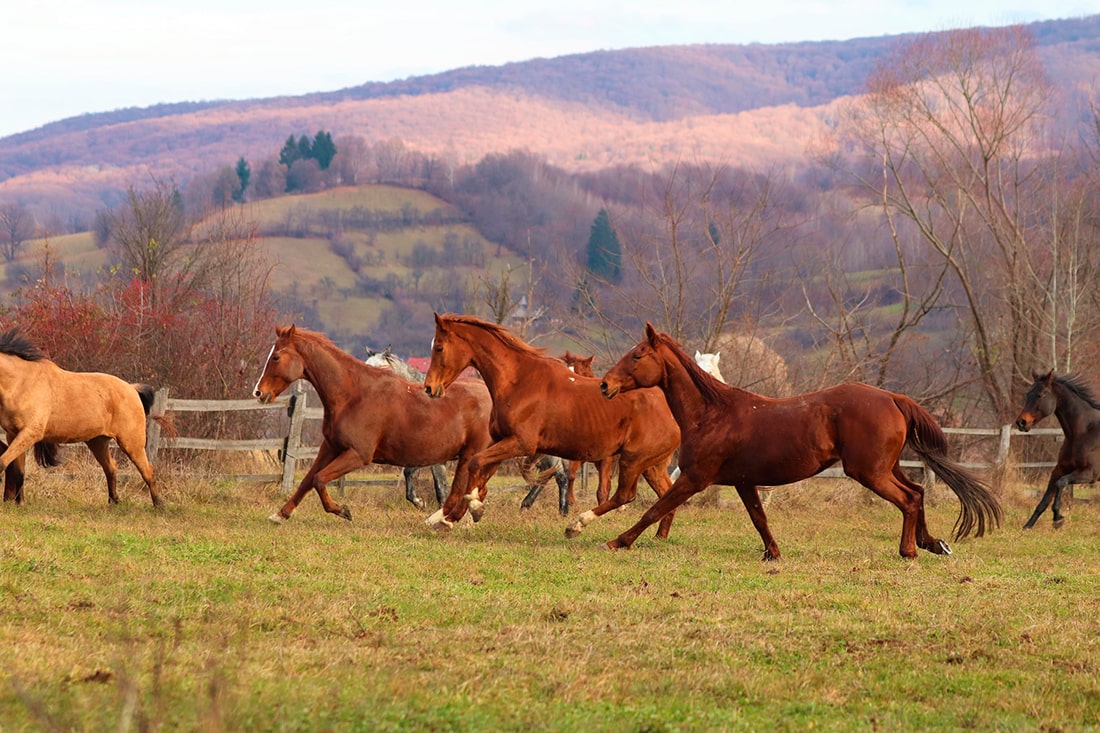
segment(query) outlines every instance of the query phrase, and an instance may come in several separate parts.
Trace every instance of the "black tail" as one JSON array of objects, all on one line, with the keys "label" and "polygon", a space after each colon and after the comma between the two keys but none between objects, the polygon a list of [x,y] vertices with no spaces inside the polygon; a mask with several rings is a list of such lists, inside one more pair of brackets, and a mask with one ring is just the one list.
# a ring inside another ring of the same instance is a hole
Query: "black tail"
[{"label": "black tail", "polygon": [[153,402],[155,394],[155,388],[148,384],[140,383],[132,385],[138,393],[142,403],[145,414],[149,415]]},{"label": "black tail", "polygon": [[902,395],[894,395],[894,401],[905,417],[908,425],[907,443],[956,494],[960,501],[961,511],[954,528],[954,539],[960,539],[975,531],[975,536],[981,537],[986,530],[998,527],[1003,519],[1003,511],[991,488],[978,476],[948,457],[946,436],[930,414],[914,401]]},{"label": "black tail", "polygon": [[59,447],[56,443],[38,442],[34,446],[34,456],[37,463],[43,467],[55,467],[61,465],[61,461],[59,457]]}]

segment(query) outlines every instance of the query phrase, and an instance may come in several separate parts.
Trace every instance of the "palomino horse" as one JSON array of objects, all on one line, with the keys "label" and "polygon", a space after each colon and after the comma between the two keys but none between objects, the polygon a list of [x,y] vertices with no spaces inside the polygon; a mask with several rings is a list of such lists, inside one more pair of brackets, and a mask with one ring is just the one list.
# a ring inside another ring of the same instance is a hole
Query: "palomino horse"
[{"label": "palomino horse", "polygon": [[1053,413],[1061,426],[1064,436],[1055,467],[1051,473],[1046,490],[1024,528],[1031,528],[1053,500],[1053,527],[1060,527],[1065,519],[1061,512],[1061,501],[1064,488],[1072,484],[1096,482],[1100,466],[1100,404],[1093,390],[1077,375],[1059,375],[1052,371],[1045,374],[1033,374],[1034,381],[1025,398],[1025,403],[1014,424],[1022,432],[1028,432],[1034,424]]},{"label": "palomino horse", "polygon": [[22,503],[23,468],[26,451],[33,446],[39,464],[56,465],[56,444],[84,442],[104,471],[110,504],[118,503],[116,488],[117,465],[109,450],[112,437],[133,463],[147,486],[154,506],[161,506],[152,468],[145,451],[147,417],[155,390],[148,384],[130,384],[112,375],[65,371],[51,361],[15,328],[0,334],[0,422],[9,442],[0,459],[6,477],[4,499]]},{"label": "palomino horse", "polygon": [[898,507],[904,515],[899,554],[914,558],[918,547],[939,554],[950,554],[947,543],[932,536],[926,527],[923,488],[909,479],[900,467],[899,456],[906,443],[956,492],[962,508],[954,536],[959,540],[976,528],[978,537],[1001,521],[1002,511],[993,493],[977,478],[946,456],[946,438],[932,417],[911,398],[855,382],[789,398],[773,399],[722,384],[699,368],[679,344],[647,323],[645,339],[630,350],[604,377],[601,386],[608,399],[641,387],[659,387],[664,393],[683,434],[680,456],[681,476],[632,528],[607,544],[610,549],[629,548],[645,528],[712,483],[735,486],[765,547],[764,560],[779,559],[780,551],[770,532],[757,487],[782,485],[805,479],[840,461],[846,474]]},{"label": "palomino horse", "polygon": [[[422,383],[424,378],[422,373],[392,353],[388,345],[382,352],[368,351],[368,357],[364,362],[371,366],[389,369],[410,382]],[[423,501],[417,496],[415,488],[415,476],[420,467],[404,467],[403,472],[407,500],[418,508],[423,508]],[[435,464],[430,467],[433,482],[433,486],[437,501],[437,505],[441,506],[444,500],[446,481],[446,474],[444,466],[440,464]]]},{"label": "palomino horse", "polygon": [[[531,456],[522,463],[523,478],[532,486],[521,503],[521,508],[530,508],[541,493],[546,483],[552,478],[556,480],[559,490],[559,513],[563,516],[567,516],[570,508],[576,504],[574,489],[576,476],[583,466],[583,461],[570,461],[566,463],[556,456]],[[567,350],[559,359],[574,373],[587,377],[595,377],[592,367],[594,356],[583,357],[573,354]],[[596,463],[599,477],[596,493],[597,503],[605,501],[610,493],[610,473],[614,459],[606,458]],[[537,463],[545,465],[544,470],[536,476],[530,472]]]},{"label": "palomino horse", "polygon": [[490,397],[483,383],[475,379],[460,379],[446,400],[429,400],[421,385],[405,380],[389,370],[369,366],[336,347],[326,336],[292,326],[276,329],[276,338],[253,396],[267,404],[300,377],[312,383],[323,405],[322,440],[317,456],[295,492],[278,512],[268,518],[275,524],[284,523],[311,488],[317,491],[325,511],[351,520],[350,508],[338,506],[327,493],[327,484],[353,470],[376,462],[399,466],[430,466],[457,458],[453,487],[464,487],[470,458],[492,442],[489,431]]},{"label": "palomino horse", "polygon": [[[424,385],[429,394],[440,398],[465,367],[473,365],[482,375],[493,398],[492,429],[495,442],[470,460],[469,493],[463,497],[457,481],[442,508],[428,519],[429,524],[442,529],[461,518],[468,507],[475,520],[481,517],[488,479],[503,460],[544,452],[570,460],[594,461],[613,456],[620,458],[619,481],[614,495],[583,514],[565,533],[572,538],[596,517],[633,500],[642,474],[660,497],[670,485],[666,466],[679,442],[679,430],[661,394],[655,390],[640,390],[621,403],[602,399],[598,380],[573,373],[561,362],[524,343],[502,326],[468,316],[437,314],[431,361]],[[658,534],[666,537],[673,515],[663,518]]]}]

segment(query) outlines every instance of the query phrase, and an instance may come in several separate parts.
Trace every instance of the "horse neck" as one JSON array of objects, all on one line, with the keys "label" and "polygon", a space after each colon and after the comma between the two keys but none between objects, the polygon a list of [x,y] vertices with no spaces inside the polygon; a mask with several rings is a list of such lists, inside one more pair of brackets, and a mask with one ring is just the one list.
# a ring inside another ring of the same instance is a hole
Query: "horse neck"
[{"label": "horse neck", "polygon": [[462,331],[462,337],[468,346],[471,353],[470,365],[477,369],[491,394],[496,395],[508,391],[516,382],[516,376],[522,367],[511,367],[523,356],[489,333],[480,334],[472,329],[477,327],[468,327],[471,331]]},{"label": "horse neck", "polygon": [[1083,432],[1091,424],[1100,421],[1100,411],[1093,407],[1082,397],[1067,387],[1055,384],[1056,405],[1054,413],[1065,435],[1069,436]]},{"label": "horse neck", "polygon": [[[716,403],[697,386],[688,369],[671,353],[667,353],[663,356],[665,363],[665,375],[660,385],[670,409],[682,430],[689,430],[691,426],[704,423],[698,418],[705,412],[715,407]],[[732,387],[736,394],[743,391]]]},{"label": "horse neck", "polygon": [[342,365],[341,353],[336,349],[320,342],[306,339],[297,340],[296,347],[304,362],[304,378],[311,383],[316,390],[323,404],[327,404],[349,388],[347,377],[347,369]]}]

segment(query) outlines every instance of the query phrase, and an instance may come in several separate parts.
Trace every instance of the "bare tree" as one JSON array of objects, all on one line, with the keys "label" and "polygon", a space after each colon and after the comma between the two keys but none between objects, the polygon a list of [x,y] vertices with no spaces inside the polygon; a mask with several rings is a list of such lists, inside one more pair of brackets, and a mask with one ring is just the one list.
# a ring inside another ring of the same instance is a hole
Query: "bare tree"
[{"label": "bare tree", "polygon": [[111,235],[110,240],[120,259],[122,267],[134,277],[145,280],[151,284],[154,299],[162,291],[170,275],[177,279],[189,269],[188,262],[181,257],[181,251],[190,239],[191,224],[184,212],[183,202],[179,190],[170,182],[155,178],[150,189],[140,192],[132,186],[128,189],[126,203],[107,214]]},{"label": "bare tree", "polygon": [[931,302],[910,299],[916,316],[932,305],[955,310],[972,347],[958,357],[971,362],[984,408],[1000,419],[1012,413],[1015,403],[1015,380],[1032,369],[1043,342],[1055,323],[1067,324],[1055,313],[1049,285],[1055,280],[1064,283],[1071,258],[1054,254],[1065,244],[1054,235],[1061,199],[1046,172],[1051,141],[1045,134],[1050,91],[1030,38],[1022,27],[964,30],[922,37],[904,46],[870,76],[869,94],[852,105],[841,129],[840,149],[856,162],[852,171],[868,202],[880,207],[896,236],[901,231],[912,240],[898,241],[899,258],[910,244],[918,247],[932,267],[946,270],[936,281],[944,291]]},{"label": "bare tree", "polygon": [[681,341],[708,351],[733,324],[751,331],[762,319],[760,294],[769,275],[759,260],[765,244],[776,239],[784,228],[782,208],[773,204],[774,176],[721,166],[672,166],[643,197],[648,203],[645,211],[628,211],[617,217],[613,206],[606,207],[612,216],[622,251],[622,282],[617,284],[603,281],[595,272],[578,272],[574,277],[579,286],[573,307],[585,319],[584,328],[576,329],[593,337],[595,348],[610,348],[637,338],[639,325],[648,320]]},{"label": "bare tree", "polygon": [[0,248],[6,260],[10,262],[14,260],[25,242],[34,235],[35,227],[34,217],[29,208],[16,202],[6,202],[0,205]]}]

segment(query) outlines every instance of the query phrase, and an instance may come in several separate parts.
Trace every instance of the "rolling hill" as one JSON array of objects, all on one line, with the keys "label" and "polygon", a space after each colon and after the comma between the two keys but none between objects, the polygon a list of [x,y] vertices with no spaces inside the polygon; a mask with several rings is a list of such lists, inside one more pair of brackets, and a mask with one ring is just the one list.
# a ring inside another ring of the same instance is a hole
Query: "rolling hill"
[{"label": "rolling hill", "polygon": [[[828,123],[836,100],[861,93],[868,71],[907,37],[895,36],[830,42],[771,45],[699,45],[604,51],[488,67],[473,67],[388,83],[369,83],[342,90],[268,99],[188,102],[86,115],[61,121],[0,140],[0,196],[37,207],[87,211],[116,203],[128,184],[152,174],[181,181],[243,158],[254,161],[271,156],[288,134],[310,134],[319,129],[371,140],[399,139],[412,148],[464,164],[491,153],[523,148],[568,171],[592,171],[619,164],[659,165],[676,160],[717,160],[755,165],[794,160]],[[1100,15],[1029,25],[1051,77],[1065,90],[1089,88],[1100,74]]]}]

